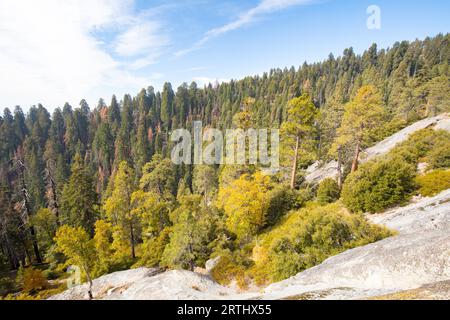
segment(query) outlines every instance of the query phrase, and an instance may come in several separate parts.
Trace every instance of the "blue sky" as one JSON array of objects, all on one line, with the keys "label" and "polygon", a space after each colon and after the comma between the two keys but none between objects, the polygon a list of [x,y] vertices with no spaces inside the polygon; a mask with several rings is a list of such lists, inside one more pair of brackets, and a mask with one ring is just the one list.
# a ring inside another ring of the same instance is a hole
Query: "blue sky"
[{"label": "blue sky", "polygon": [[[337,56],[346,48],[352,46],[358,54],[375,42],[385,49],[398,40],[412,40],[450,31],[450,2],[443,0],[371,0],[255,0],[239,1],[189,0],[167,1],[123,0],[2,0],[0,6],[0,108],[20,105],[25,109],[34,104],[43,103],[49,110],[62,105],[67,101],[75,106],[84,97],[92,107],[102,96],[108,103],[113,92],[120,97],[125,93],[136,94],[140,88],[152,85],[159,90],[165,81],[170,81],[175,88],[183,82],[195,81],[201,86],[211,81],[224,81],[261,73],[275,67],[300,66],[304,61],[313,62],[325,60],[330,52]],[[366,23],[368,18],[367,9],[372,4],[381,9],[381,30],[368,30]]]}]

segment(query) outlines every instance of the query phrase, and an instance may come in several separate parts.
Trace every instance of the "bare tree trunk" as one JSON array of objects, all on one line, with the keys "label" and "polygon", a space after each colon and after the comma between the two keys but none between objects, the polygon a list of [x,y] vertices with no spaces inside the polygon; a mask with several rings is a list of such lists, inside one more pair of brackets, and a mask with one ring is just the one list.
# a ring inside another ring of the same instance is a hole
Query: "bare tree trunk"
[{"label": "bare tree trunk", "polygon": [[296,143],[294,157],[293,163],[291,176],[291,180],[290,187],[292,190],[295,189],[295,182],[297,170],[298,155],[299,149],[299,145],[300,141],[298,136],[296,139]]},{"label": "bare tree trunk", "polygon": [[338,181],[337,181],[339,189],[340,189],[341,191],[343,182],[342,171],[342,165],[341,148],[343,147],[339,146],[337,151],[338,153],[338,169],[337,167],[338,175]]},{"label": "bare tree trunk", "polygon": [[136,258],[135,251],[135,247],[134,230],[132,221],[130,221],[130,234],[131,250],[131,255],[134,260]]},{"label": "bare tree trunk", "polygon": [[352,163],[352,167],[351,171],[352,173],[357,171],[358,170],[359,160],[359,156],[361,151],[360,147],[361,143],[362,142],[358,141],[356,146],[354,158]]},{"label": "bare tree trunk", "polygon": [[47,187],[46,194],[48,201],[49,207],[54,214],[55,214],[56,218],[57,227],[60,227],[59,207],[58,203],[56,185],[51,172],[49,168],[46,168],[46,173]]},{"label": "bare tree trunk", "polygon": [[[191,258],[189,261],[189,269],[190,269],[189,271],[193,272],[195,268],[195,264],[193,260]],[[189,244],[188,248],[189,248],[188,250],[191,255],[193,251],[192,248],[192,244]]]},{"label": "bare tree trunk", "polygon": [[93,300],[93,295],[92,290],[93,284],[89,271],[87,267],[84,267],[85,271],[88,281],[89,286],[88,288],[88,292],[89,300]]}]

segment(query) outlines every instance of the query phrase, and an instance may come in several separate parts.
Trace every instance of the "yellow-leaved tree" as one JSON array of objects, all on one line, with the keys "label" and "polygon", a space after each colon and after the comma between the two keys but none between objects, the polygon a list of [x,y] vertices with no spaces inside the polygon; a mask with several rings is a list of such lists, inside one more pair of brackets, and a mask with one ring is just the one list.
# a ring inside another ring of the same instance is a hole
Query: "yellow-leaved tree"
[{"label": "yellow-leaved tree", "polygon": [[119,165],[118,170],[114,178],[112,194],[105,202],[103,208],[104,209],[109,222],[113,225],[113,239],[114,237],[113,246],[117,260],[125,260],[127,255],[125,251],[129,251],[133,260],[136,256],[135,251],[135,247],[140,226],[138,217],[133,214],[131,197],[135,188],[133,171],[124,160]]},{"label": "yellow-leaved tree", "polygon": [[235,234],[239,240],[248,240],[264,227],[266,223],[267,214],[270,203],[267,193],[270,188],[270,178],[259,172],[252,175],[244,175],[219,191],[217,204],[219,208],[223,209],[227,217],[226,224],[228,230]]},{"label": "yellow-leaved tree", "polygon": [[90,238],[88,233],[81,227],[72,227],[65,225],[58,229],[55,238],[56,250],[64,254],[68,260],[68,263],[79,267],[85,274],[89,284],[88,295],[89,293],[89,299],[93,299],[92,290],[92,271],[97,260],[96,251],[94,241]]}]

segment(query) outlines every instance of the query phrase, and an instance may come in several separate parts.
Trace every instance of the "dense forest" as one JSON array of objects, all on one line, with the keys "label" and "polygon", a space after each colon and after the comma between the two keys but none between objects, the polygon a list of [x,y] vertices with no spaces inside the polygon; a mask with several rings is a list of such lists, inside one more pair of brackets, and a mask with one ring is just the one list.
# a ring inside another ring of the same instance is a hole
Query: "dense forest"
[{"label": "dense forest", "polygon": [[[387,157],[359,165],[360,151],[418,120],[450,111],[450,34],[410,42],[398,42],[388,49],[379,49],[375,44],[359,56],[350,47],[339,57],[330,56],[323,62],[270,71],[261,75],[200,88],[194,82],[174,88],[167,82],[159,93],[152,86],[141,90],[136,96],[112,97],[110,101],[100,100],[96,106],[89,106],[83,99],[77,107],[66,104],[50,113],[43,105],[32,106],[25,115],[18,105],[12,110],[5,108],[0,120],[0,296],[20,291],[35,297],[60,290],[47,282],[67,276],[65,272],[69,265],[80,266],[84,281],[115,271],[140,266],[189,269],[202,268],[210,257],[221,257],[213,272],[214,279],[225,284],[235,281],[244,288],[251,283],[264,284],[284,279],[319,263],[329,256],[350,248],[378,240],[391,234],[389,230],[368,224],[361,213],[378,211],[405,202],[414,194],[431,195],[448,187],[450,160],[450,135],[444,131],[425,130],[398,147]],[[282,170],[274,176],[263,175],[257,165],[174,165],[170,159],[170,133],[177,128],[192,130],[193,121],[202,121],[204,128],[280,128]],[[318,186],[305,184],[304,168],[318,160],[324,161],[337,159],[342,172],[337,181],[325,180]],[[431,171],[416,178],[417,163],[425,159]]]}]

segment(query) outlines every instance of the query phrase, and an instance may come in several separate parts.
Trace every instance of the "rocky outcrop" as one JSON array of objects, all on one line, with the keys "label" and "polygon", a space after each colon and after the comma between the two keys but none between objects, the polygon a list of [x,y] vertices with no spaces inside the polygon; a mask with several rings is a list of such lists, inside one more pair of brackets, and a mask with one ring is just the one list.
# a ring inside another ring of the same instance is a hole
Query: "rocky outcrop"
[{"label": "rocky outcrop", "polygon": [[423,199],[406,207],[396,209],[381,214],[368,217],[372,222],[384,225],[399,232],[396,236],[361,247],[350,250],[328,259],[320,265],[305,271],[291,278],[267,287],[261,297],[265,299],[305,298],[310,297],[325,299],[349,299],[364,298],[412,289],[425,285],[437,282],[450,280],[450,189],[435,197]]},{"label": "rocky outcrop", "polygon": [[[431,127],[437,130],[440,129],[446,130],[450,132],[450,114],[443,114],[438,116],[421,120],[403,129],[386,139],[378,143],[374,146],[365,150],[361,155],[361,162],[364,162],[385,154],[392,150],[397,144],[407,140],[410,135],[420,130]],[[338,166],[337,161],[333,161],[323,164],[316,162],[308,168],[307,167],[305,179],[307,183],[318,183],[323,180],[329,178],[335,179],[338,174]]]},{"label": "rocky outcrop", "polygon": [[[363,299],[373,297],[387,298],[404,297],[414,293],[416,297],[427,295],[436,299],[443,298],[450,279],[450,189],[435,197],[421,199],[405,207],[394,209],[381,214],[369,216],[369,220],[398,231],[398,235],[361,247],[350,250],[330,258],[319,265],[282,282],[276,283],[256,292],[240,292],[232,288],[222,286],[213,281],[209,276],[187,271],[172,271],[162,272],[156,269],[141,268],[110,274],[94,280],[94,298],[99,299],[283,299]],[[87,299],[87,286],[81,285],[53,297],[51,299]]]}]

